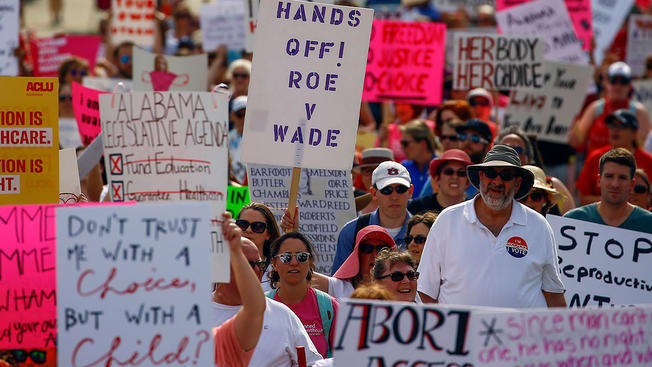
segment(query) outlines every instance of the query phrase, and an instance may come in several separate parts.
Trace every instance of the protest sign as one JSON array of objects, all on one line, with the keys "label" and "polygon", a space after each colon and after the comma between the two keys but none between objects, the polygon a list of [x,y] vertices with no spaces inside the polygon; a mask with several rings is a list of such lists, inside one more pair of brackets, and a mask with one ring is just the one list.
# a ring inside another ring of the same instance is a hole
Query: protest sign
[{"label": "protest sign", "polygon": [[99,104],[99,95],[106,93],[93,89],[87,88],[73,81],[72,88],[72,103],[74,112],[82,142],[84,146],[90,144],[93,140],[101,131]]},{"label": "protest sign", "polygon": [[233,218],[237,218],[239,213],[244,206],[250,203],[249,192],[247,186],[243,186],[239,187],[235,186],[228,186],[227,193],[227,199],[226,210],[230,212]]},{"label": "protest sign", "polygon": [[529,309],[525,310],[461,307],[353,299],[348,299],[340,303],[333,349],[335,366],[436,366],[459,367],[485,366],[490,367],[518,366],[559,367],[584,366],[648,366],[652,360],[652,342],[647,334],[652,326],[652,307],[645,305],[628,308],[570,310],[566,309]]},{"label": "protest sign", "polygon": [[368,0],[366,6],[374,10],[374,19],[383,20],[401,20],[403,12],[403,8],[401,6],[401,0]]},{"label": "protest sign", "polygon": [[502,89],[514,89],[537,88],[543,87],[543,59],[544,43],[541,38],[522,36],[493,35],[472,33],[456,33],[454,37],[454,47],[453,90],[466,90],[480,87],[491,90]]},{"label": "protest sign", "polygon": [[214,352],[210,318],[210,260],[205,255],[209,237],[209,206],[205,203],[177,203],[173,204],[80,207],[61,207],[57,209],[57,250],[58,362],[58,366],[127,365],[153,366],[162,364],[207,366],[214,364]]},{"label": "protest sign", "polygon": [[228,100],[225,94],[202,92],[134,92],[128,93],[100,95],[100,106],[105,165],[111,201],[209,201],[211,205],[213,255],[215,260],[213,270],[228,272],[228,264],[216,249],[223,246],[220,226],[222,214],[226,209],[228,138]]},{"label": "protest sign", "polygon": [[291,1],[274,0],[261,2],[259,10],[255,52],[245,120],[241,161],[249,163],[282,165],[306,168],[351,169],[357,126],[373,11],[368,9]]},{"label": "protest sign", "polygon": [[446,39],[445,44],[446,48],[445,55],[445,66],[446,70],[453,71],[454,57],[454,40],[455,34],[460,33],[466,33],[497,34],[497,27],[473,27],[471,28],[447,29],[446,34]]},{"label": "protest sign", "polygon": [[0,77],[0,100],[2,104],[0,108],[0,205],[15,204],[38,204],[58,202],[58,148],[58,82],[57,78]]},{"label": "protest sign", "polygon": [[0,233],[2,240],[0,251],[0,349],[44,348],[56,346],[56,309],[55,266],[56,262],[55,247],[55,205],[26,205],[24,206],[0,206]]},{"label": "protest sign", "polygon": [[[299,209],[299,231],[307,236],[313,244],[317,253],[315,263],[318,272],[329,274],[335,253],[338,236],[341,228],[356,216],[352,187],[351,177],[349,171],[316,169],[303,169],[301,173],[297,205]],[[248,178],[251,201],[262,203],[269,207],[279,223],[288,205],[289,191],[292,172],[291,168],[271,166],[248,165]]]},{"label": "protest sign", "polygon": [[246,52],[253,52],[254,48],[254,38],[257,21],[257,16],[260,0],[242,0],[244,3],[245,14],[245,18],[246,26],[245,24],[246,47]]},{"label": "protest sign", "polygon": [[156,1],[150,0],[141,0],[137,1],[127,0],[111,0],[111,27],[110,31],[112,44],[117,45],[124,41],[133,41],[137,46],[148,47],[153,46],[155,37],[155,30],[156,24],[154,15],[156,10]]},{"label": "protest sign", "polygon": [[245,12],[243,0],[220,0],[214,3],[200,4],[200,14],[199,12],[202,37],[202,45],[203,49],[210,52],[216,50],[218,46],[224,45],[231,50],[244,50],[246,45],[245,34]]},{"label": "protest sign", "polygon": [[504,34],[521,35],[538,35],[542,37],[545,43],[545,59],[580,64],[588,64],[588,58],[583,50],[581,41],[577,38],[574,28],[563,0],[536,0],[512,7],[496,13],[496,19],[500,29]]},{"label": "protest sign", "polygon": [[641,103],[646,107],[647,111],[652,111],[652,80],[636,80],[632,82],[634,92],[633,95],[634,99]]},{"label": "protest sign", "polygon": [[59,133],[59,145],[63,148],[74,148],[82,146],[82,142],[77,123],[76,119],[72,118],[60,117],[58,129]]},{"label": "protest sign", "polygon": [[646,72],[646,67],[645,63],[648,56],[652,55],[652,15],[631,15],[629,20],[626,59],[627,64],[631,67],[633,76],[644,76]]},{"label": "protest sign", "polygon": [[591,0],[591,6],[593,27],[593,31],[595,40],[595,46],[594,53],[595,65],[600,65],[605,55],[604,54],[611,44],[615,36],[623,23],[633,4],[634,0],[620,0],[616,1],[600,0]]},{"label": "protest sign", "polygon": [[442,95],[443,73],[446,32],[446,26],[442,23],[374,20],[369,47],[362,100],[372,102],[399,100],[406,103],[426,105],[437,105],[441,103]]},{"label": "protest sign", "polygon": [[207,67],[208,63],[207,54],[194,55],[190,56],[169,56],[161,54],[154,54],[135,47],[133,50],[133,77],[134,75],[133,88],[136,91],[205,91],[207,88]]},{"label": "protest sign", "polygon": [[566,298],[570,307],[602,306],[625,305],[651,303],[652,287],[652,270],[649,265],[652,254],[652,235],[574,219],[548,215],[547,219],[553,229],[558,249],[562,279],[566,287]]},{"label": "protest sign", "polygon": [[457,11],[461,8],[465,9],[469,14],[475,14],[478,6],[485,5],[489,5],[495,8],[496,0],[432,0],[432,2],[439,11],[453,12]]},{"label": "protest sign", "polygon": [[19,46],[19,0],[0,0],[0,76],[16,76],[18,73],[18,65],[16,57],[14,55],[14,49]]},{"label": "protest sign", "polygon": [[[133,80],[123,79],[115,79],[92,77],[84,77],[82,83],[83,86],[92,89],[104,92],[125,92],[132,89]],[[124,86],[127,90],[116,91],[116,87],[119,83],[123,83]]]},{"label": "protest sign", "polygon": [[79,73],[83,76],[88,75],[94,68],[97,55],[101,42],[101,36],[67,35],[69,36],[35,39],[30,42],[30,47],[34,64],[33,72],[34,76],[53,77],[57,77],[60,64],[70,57],[75,56],[88,61],[89,69],[83,71],[76,68],[70,71],[73,75]]},{"label": "protest sign", "polygon": [[527,133],[537,133],[537,140],[566,144],[568,140],[568,132],[575,117],[582,107],[594,68],[588,66],[548,61],[545,62],[544,88],[538,89],[512,91],[509,104],[502,120],[502,129],[514,125],[518,126]]},{"label": "protest sign", "polygon": [[77,158],[75,149],[70,148],[59,150],[59,203],[66,204],[77,203],[81,194],[80,180],[77,162]]}]

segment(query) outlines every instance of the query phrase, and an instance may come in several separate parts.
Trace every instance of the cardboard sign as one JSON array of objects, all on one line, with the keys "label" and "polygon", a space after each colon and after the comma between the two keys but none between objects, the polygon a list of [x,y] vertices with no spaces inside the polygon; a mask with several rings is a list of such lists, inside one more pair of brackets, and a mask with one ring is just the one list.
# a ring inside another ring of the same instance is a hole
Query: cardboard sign
[{"label": "cardboard sign", "polygon": [[363,83],[373,11],[368,9],[291,1],[273,0],[261,2],[259,12],[255,55],[252,71],[244,129],[241,161],[249,163],[282,165],[308,168],[351,169]]},{"label": "cardboard sign", "polygon": [[518,126],[528,133],[536,133],[538,140],[567,144],[570,126],[583,104],[593,71],[592,67],[582,65],[545,61],[545,87],[539,90],[533,89],[526,91],[512,91],[509,104],[502,120],[502,129],[514,125]]},{"label": "cardboard sign", "polygon": [[648,111],[652,111],[652,80],[636,80],[632,82],[634,92],[633,96],[635,100],[636,100],[644,105]]},{"label": "cardboard sign", "polygon": [[18,73],[18,64],[14,54],[14,49],[19,46],[19,0],[0,0],[0,76],[16,76]]},{"label": "cardboard sign", "polygon": [[544,84],[543,76],[544,72],[543,61],[544,41],[540,38],[521,36],[493,35],[470,33],[456,33],[454,39],[454,47],[453,90],[467,90],[480,87],[491,90],[502,89],[513,89],[542,88]]},{"label": "cardboard sign", "polygon": [[202,46],[205,51],[214,51],[218,46],[223,45],[232,50],[242,50],[246,48],[245,31],[245,12],[244,5],[242,0],[221,0],[214,3],[200,5],[200,21],[202,37]]},{"label": "cardboard sign", "polygon": [[210,261],[206,254],[206,246],[209,241],[209,206],[205,203],[80,207],[61,207],[57,209],[58,323],[58,366],[129,365],[156,366],[164,360],[166,365],[212,365],[215,359],[210,319]]},{"label": "cardboard sign", "polygon": [[[299,210],[299,218],[300,232],[308,237],[314,246],[317,254],[315,261],[317,271],[326,274],[330,273],[340,229],[356,216],[352,187],[351,177],[348,171],[316,169],[302,169],[301,173],[297,203]],[[249,165],[248,170],[250,197],[253,202],[261,202],[271,209],[280,225],[284,209],[288,207],[289,190],[291,183],[292,169],[283,167]]]},{"label": "cardboard sign", "polygon": [[[108,92],[112,93],[117,92],[125,92],[133,89],[133,81],[126,79],[113,79],[93,77],[84,77],[82,83],[83,86],[92,89],[104,92]],[[116,90],[116,88],[119,83],[122,83],[127,90]]]},{"label": "cardboard sign", "polygon": [[628,37],[626,57],[626,63],[631,67],[633,76],[643,76],[646,72],[646,59],[652,52],[652,15],[631,15],[628,28]]},{"label": "cardboard sign", "polygon": [[59,146],[58,139],[58,80],[54,78],[0,77],[0,100],[2,104],[0,108],[0,205],[18,204],[58,203]]},{"label": "cardboard sign", "polygon": [[89,65],[89,72],[93,70],[101,40],[100,36],[69,35],[69,36],[46,38],[32,40],[30,44],[34,65],[33,72],[34,76],[52,77],[58,77],[58,69],[62,62],[72,56],[78,57],[87,61]]},{"label": "cardboard sign", "polygon": [[649,265],[652,254],[652,235],[573,219],[548,215],[547,219],[553,229],[558,249],[562,279],[566,287],[566,298],[570,307],[627,305],[649,303],[652,290],[652,270]]},{"label": "cardboard sign", "polygon": [[207,54],[194,55],[190,56],[170,56],[159,54],[153,54],[138,48],[133,48],[133,74],[134,78],[133,87],[134,91],[205,91],[207,88],[207,67],[208,63]]},{"label": "cardboard sign", "polygon": [[563,0],[535,0],[497,12],[496,19],[501,31],[506,34],[519,35],[537,35],[542,37],[545,43],[545,57],[550,60],[581,64],[588,64],[588,57],[582,49],[582,42],[577,38],[574,28]]},{"label": "cardboard sign", "polygon": [[77,162],[77,158],[75,149],[68,148],[70,149],[63,149],[59,151],[59,203],[64,204],[68,204],[77,203],[81,194],[81,189],[80,180]]},{"label": "cardboard sign", "polygon": [[148,47],[153,46],[155,37],[155,29],[156,25],[154,16],[156,9],[156,1],[152,0],[111,0],[111,27],[110,31],[112,44],[116,45],[124,41],[133,41],[137,46]]},{"label": "cardboard sign", "polygon": [[56,346],[56,308],[55,267],[56,263],[55,246],[55,205],[27,205],[25,206],[0,206],[0,234],[2,238],[2,246],[0,246],[0,260],[2,265],[0,269],[0,349],[46,348]]},{"label": "cardboard sign", "polygon": [[255,31],[257,22],[257,16],[260,0],[241,0],[244,2],[245,16],[245,20],[246,52],[253,52],[254,48]]},{"label": "cardboard sign", "polygon": [[246,186],[237,187],[235,186],[228,186],[226,210],[230,212],[233,218],[237,218],[239,213],[244,206],[250,203],[249,192],[249,188]]},{"label": "cardboard sign", "polygon": [[[226,95],[203,92],[137,92],[129,93],[100,95],[100,105],[105,164],[111,202],[130,201],[148,202],[169,201],[209,201],[211,205],[211,218],[213,222],[211,247],[215,262],[213,270],[228,273],[228,264],[221,255],[222,239],[220,226],[222,214],[226,208],[228,139],[228,100]],[[214,273],[214,280],[224,274]]]},{"label": "cardboard sign", "polygon": [[525,310],[457,307],[396,302],[383,302],[368,300],[348,299],[340,303],[333,349],[335,366],[447,366],[451,367],[560,366],[648,366],[652,360],[652,343],[647,335],[652,325],[652,307],[647,305],[633,307],[573,310],[565,309],[533,309]]},{"label": "cardboard sign", "polygon": [[443,73],[446,31],[446,25],[441,23],[388,21],[382,20],[374,20],[369,47],[363,94],[363,101],[376,102],[398,100],[406,103],[426,105],[437,105],[441,103],[442,95]]},{"label": "cardboard sign", "polygon": [[59,145],[63,148],[76,148],[82,146],[82,142],[81,137],[79,131],[77,122],[75,118],[71,118],[59,117],[59,124],[58,128],[59,132]]},{"label": "cardboard sign", "polygon": [[608,49],[630,10],[635,0],[621,0],[615,1],[591,0],[591,5],[593,26],[593,30],[595,41],[594,57],[596,65],[600,65],[604,57],[604,52]]},{"label": "cardboard sign", "polygon": [[72,90],[73,101],[72,99],[73,108],[79,131],[84,146],[90,144],[93,140],[101,131],[99,104],[99,95],[106,93],[93,89],[87,88],[73,81]]}]

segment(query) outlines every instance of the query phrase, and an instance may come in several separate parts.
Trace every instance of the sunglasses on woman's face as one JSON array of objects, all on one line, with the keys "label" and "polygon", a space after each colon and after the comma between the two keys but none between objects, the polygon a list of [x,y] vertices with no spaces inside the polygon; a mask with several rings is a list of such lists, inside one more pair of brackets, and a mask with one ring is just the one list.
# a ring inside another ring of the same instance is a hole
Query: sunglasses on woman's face
[{"label": "sunglasses on woman's face", "polygon": [[625,86],[630,84],[630,79],[622,76],[615,76],[610,78],[609,79],[609,83],[614,84],[619,84]]},{"label": "sunglasses on woman's face", "polygon": [[466,170],[462,169],[463,170],[457,170],[457,171],[452,168],[447,168],[442,171],[442,174],[448,176],[452,176],[456,174],[458,177],[462,178],[466,177]]},{"label": "sunglasses on woman's face", "polygon": [[251,228],[252,232],[257,233],[263,233],[266,229],[266,224],[267,223],[258,221],[252,222],[243,219],[240,219],[236,220],[236,225],[242,229],[242,231],[246,231],[249,226],[251,226]]},{"label": "sunglasses on woman's face", "polygon": [[245,73],[233,73],[233,75],[232,75],[234,79],[243,78],[241,79],[249,78],[249,74]]},{"label": "sunglasses on woman's face", "polygon": [[642,185],[635,185],[633,189],[633,191],[637,194],[644,194],[649,192],[649,187]]},{"label": "sunglasses on woman's face", "polygon": [[405,237],[405,244],[407,245],[411,243],[413,241],[417,244],[424,244],[426,241],[426,237],[422,235],[412,236],[410,235]]},{"label": "sunglasses on woman's face", "polygon": [[419,274],[419,272],[411,271],[409,271],[405,273],[397,271],[389,274],[384,275],[380,277],[379,278],[379,279],[383,279],[391,276],[391,280],[395,282],[399,282],[403,280],[406,275],[409,281],[414,281],[418,280]]},{"label": "sunglasses on woman's face", "polygon": [[39,364],[44,364],[46,360],[46,351],[40,350],[32,350],[29,352],[23,349],[19,349],[15,350],[11,350],[13,357],[18,361],[16,362],[22,363],[26,362],[28,356],[34,363]]},{"label": "sunglasses on woman's face", "polygon": [[384,195],[388,195],[392,194],[393,191],[396,191],[397,194],[402,194],[408,191],[409,189],[410,188],[402,185],[397,185],[396,187],[388,186],[384,187],[383,189],[379,190],[380,193]]},{"label": "sunglasses on woman's face", "polygon": [[385,244],[379,245],[375,245],[367,243],[361,243],[359,247],[359,251],[365,254],[369,254],[373,252],[375,249],[376,253],[380,253],[383,249],[391,249],[391,247]]},{"label": "sunglasses on woman's face", "polygon": [[528,196],[527,196],[520,200],[526,202],[528,198],[533,202],[539,202],[544,199],[545,195],[543,192],[537,190],[535,191],[531,191]]},{"label": "sunglasses on woman's face", "polygon": [[72,76],[77,76],[78,74],[83,77],[87,75],[87,71],[83,69],[82,70],[72,69],[71,68],[70,72]]},{"label": "sunglasses on woman's face", "polygon": [[311,255],[307,252],[300,252],[294,253],[286,252],[276,255],[275,257],[279,259],[282,263],[286,264],[291,262],[293,256],[297,258],[297,262],[302,263],[307,262]]}]

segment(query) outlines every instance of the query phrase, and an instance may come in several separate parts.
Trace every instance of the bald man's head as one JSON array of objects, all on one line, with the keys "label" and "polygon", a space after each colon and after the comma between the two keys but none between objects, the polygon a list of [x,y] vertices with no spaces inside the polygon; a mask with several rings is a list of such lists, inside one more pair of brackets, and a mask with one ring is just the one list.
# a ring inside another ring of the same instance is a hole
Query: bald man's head
[{"label": "bald man's head", "polygon": [[[258,249],[254,243],[250,240],[242,236],[241,243],[242,249],[244,254],[248,261],[257,262],[261,260],[260,254]],[[253,269],[257,276],[261,281],[264,269],[260,269],[258,266],[254,266]],[[231,279],[234,278],[232,273]]]}]

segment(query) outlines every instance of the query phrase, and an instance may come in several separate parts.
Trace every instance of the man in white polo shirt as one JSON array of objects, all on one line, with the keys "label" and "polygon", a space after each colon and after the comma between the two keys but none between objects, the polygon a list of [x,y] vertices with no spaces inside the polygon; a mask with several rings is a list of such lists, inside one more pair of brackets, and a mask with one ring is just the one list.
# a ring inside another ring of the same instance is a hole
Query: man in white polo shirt
[{"label": "man in white polo shirt", "polygon": [[526,196],[534,183],[533,173],[520,167],[520,159],[515,150],[505,145],[497,145],[490,150],[481,164],[468,166],[467,171],[470,182],[481,192],[475,198],[445,209],[439,216],[429,232],[418,270],[420,274],[417,290],[423,302],[449,304],[523,308],[542,307],[565,307],[564,286],[559,276],[556,246],[552,230],[544,217],[515,200]]}]

